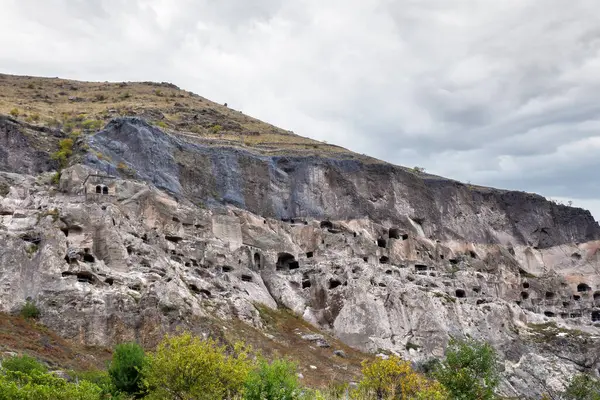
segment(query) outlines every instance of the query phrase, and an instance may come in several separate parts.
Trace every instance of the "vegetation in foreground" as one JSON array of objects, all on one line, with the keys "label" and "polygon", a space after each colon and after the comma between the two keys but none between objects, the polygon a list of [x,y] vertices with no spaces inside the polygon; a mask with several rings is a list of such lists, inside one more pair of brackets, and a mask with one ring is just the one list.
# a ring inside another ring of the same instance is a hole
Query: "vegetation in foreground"
[{"label": "vegetation in foreground", "polygon": [[[230,347],[222,346],[210,339],[204,340],[187,333],[174,336],[166,336],[154,352],[147,353],[135,342],[117,345],[106,371],[64,372],[49,371],[45,365],[26,355],[4,358],[0,370],[0,400],[67,400],[134,399],[213,400],[217,399],[256,400],[327,400],[342,399],[365,400],[479,400],[496,399],[495,390],[499,382],[496,354],[490,345],[473,341],[451,341],[444,360],[428,364],[425,374],[417,372],[410,363],[395,356],[363,363],[362,380],[354,385],[340,385],[318,390],[303,387],[294,363],[285,359],[267,360],[242,343]],[[600,400],[600,382],[586,374],[574,377],[564,393],[552,394],[545,398],[572,400]]]}]

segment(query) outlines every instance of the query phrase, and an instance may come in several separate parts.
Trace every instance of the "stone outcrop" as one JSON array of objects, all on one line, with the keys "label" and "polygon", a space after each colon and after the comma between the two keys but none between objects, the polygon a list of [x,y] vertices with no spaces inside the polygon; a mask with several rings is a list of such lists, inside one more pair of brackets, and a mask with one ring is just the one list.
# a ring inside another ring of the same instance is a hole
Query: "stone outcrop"
[{"label": "stone outcrop", "polygon": [[[209,146],[176,133],[168,134],[137,119],[119,119],[76,145],[90,147],[77,164],[63,170],[58,187],[52,184],[49,163],[36,167],[26,163],[0,172],[0,258],[0,309],[15,312],[30,298],[42,308],[42,322],[68,338],[96,346],[135,339],[149,345],[180,325],[201,333],[206,328],[198,321],[238,318],[260,329],[263,323],[255,305],[283,306],[354,347],[370,352],[391,351],[418,363],[442,355],[450,336],[489,340],[500,353],[504,367],[503,394],[525,396],[560,387],[575,371],[598,371],[600,322],[599,227],[588,211],[554,204],[537,195],[470,186],[379,162],[334,158],[310,158],[292,155],[266,155],[242,148]],[[321,348],[330,345],[322,338],[314,335],[303,339]],[[23,160],[28,160],[25,147],[17,145]],[[9,133],[18,139],[19,127]],[[111,188],[97,193],[95,186]],[[4,155],[0,165],[10,164]]]}]

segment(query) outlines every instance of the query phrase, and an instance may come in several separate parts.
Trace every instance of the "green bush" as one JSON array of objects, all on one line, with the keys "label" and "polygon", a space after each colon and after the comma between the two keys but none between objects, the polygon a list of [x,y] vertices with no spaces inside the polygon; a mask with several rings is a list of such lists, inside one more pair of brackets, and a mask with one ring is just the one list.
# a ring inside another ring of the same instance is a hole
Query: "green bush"
[{"label": "green bush", "polygon": [[286,360],[274,360],[269,364],[265,359],[260,359],[257,368],[250,372],[245,384],[244,400],[293,400],[298,398],[300,391],[300,386],[296,372],[296,365]]},{"label": "green bush", "polygon": [[481,343],[471,339],[463,341],[451,339],[446,352],[446,358],[436,368],[433,374],[439,382],[443,384],[450,393],[452,399],[469,400],[490,400],[495,398],[494,392],[499,382],[499,373],[497,363],[497,356],[492,346],[486,343]]},{"label": "green bush", "polygon": [[42,373],[47,372],[47,367],[39,362],[35,358],[25,355],[21,356],[15,356],[2,360],[2,369],[6,371],[18,372],[26,374],[30,374],[35,371],[42,372]]},{"label": "green bush", "polygon": [[215,125],[210,128],[210,132],[214,134],[216,134],[220,133],[223,129],[223,127],[222,126],[217,124],[218,125]]},{"label": "green bush", "polygon": [[40,317],[41,313],[38,307],[34,303],[30,301],[26,301],[25,305],[21,308],[20,315],[23,317],[27,319],[37,319]]},{"label": "green bush", "polygon": [[10,110],[10,115],[16,118],[17,117],[21,114],[20,113],[18,109],[16,108],[14,108]]},{"label": "green bush", "polygon": [[124,393],[119,391],[115,386],[110,376],[107,371],[99,370],[91,370],[87,371],[69,371],[69,377],[70,375],[75,382],[83,381],[87,381],[99,387],[101,391],[101,398],[117,400],[130,398]]},{"label": "green bush", "polygon": [[567,400],[600,400],[600,381],[586,374],[580,374],[572,378],[565,392],[564,397]]},{"label": "green bush", "polygon": [[51,182],[56,185],[60,184],[61,172],[56,172],[56,173],[52,175]]},{"label": "green bush", "polygon": [[113,355],[111,362],[108,369],[108,373],[114,386],[119,390],[129,394],[136,394],[140,393],[142,388],[141,375],[141,371],[143,367],[145,359],[144,350],[136,343],[124,343],[116,346]]},{"label": "green bush", "polygon": [[29,373],[6,371],[0,374],[0,400],[101,400],[101,389],[92,383],[85,381],[78,383],[70,383],[50,373],[34,370]]},{"label": "green bush", "polygon": [[167,336],[159,345],[155,353],[148,356],[148,360],[143,369],[143,380],[148,392],[147,398],[156,400],[179,399],[211,400],[228,399],[239,397],[243,392],[244,384],[252,365],[248,358],[248,351],[242,346],[237,344],[231,354],[227,354],[224,347],[218,346],[213,340],[203,340],[188,333],[178,336]]},{"label": "green bush", "polygon": [[72,155],[73,151],[73,140],[69,138],[65,139],[59,140],[59,150],[56,152],[51,154],[51,159],[59,161],[61,169],[67,166],[68,158]]},{"label": "green bush", "polygon": [[89,119],[82,122],[81,127],[85,130],[92,131],[97,130],[102,128],[104,124],[103,121],[97,120],[93,120]]}]

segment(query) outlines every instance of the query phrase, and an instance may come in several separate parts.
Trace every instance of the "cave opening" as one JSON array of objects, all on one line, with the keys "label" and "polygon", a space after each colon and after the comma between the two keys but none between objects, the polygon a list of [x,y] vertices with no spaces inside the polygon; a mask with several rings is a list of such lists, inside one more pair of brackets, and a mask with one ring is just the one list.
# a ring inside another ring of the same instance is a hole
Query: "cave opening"
[{"label": "cave opening", "polygon": [[276,270],[290,270],[297,269],[299,268],[299,264],[296,260],[294,256],[288,253],[279,253],[276,265]]},{"label": "cave opening", "polygon": [[77,278],[78,282],[92,284],[94,278],[92,273],[87,271],[81,271],[76,273]]},{"label": "cave opening", "polygon": [[337,287],[342,285],[342,282],[340,280],[336,279],[330,279],[329,282],[329,289],[333,289],[337,288]]},{"label": "cave opening", "polygon": [[600,321],[600,311],[592,311],[591,316],[591,318],[592,322],[596,322]]},{"label": "cave opening", "polygon": [[529,297],[529,293],[524,291],[522,292],[521,293],[521,297],[523,300],[527,300]]},{"label": "cave opening", "polygon": [[311,250],[310,252],[307,252],[306,255],[307,258],[311,258],[315,255],[314,254]]},{"label": "cave opening", "polygon": [[583,293],[587,292],[591,290],[591,287],[585,283],[580,283],[579,285],[578,283],[577,290],[579,292],[583,292]]},{"label": "cave opening", "polygon": [[386,246],[386,240],[382,238],[378,238],[380,239],[377,239],[377,243],[378,247],[385,248]]},{"label": "cave opening", "polygon": [[556,314],[550,311],[545,311],[544,314],[547,317],[552,317],[552,318],[556,316]]},{"label": "cave opening", "polygon": [[93,263],[95,262],[95,259],[92,254],[86,253],[83,256],[83,260],[84,262]]},{"label": "cave opening", "polygon": [[325,221],[321,221],[320,224],[320,228],[327,229],[333,229],[333,223],[327,220]]},{"label": "cave opening", "polygon": [[252,282],[253,280],[252,276],[247,274],[242,274],[241,276],[241,280],[245,282]]},{"label": "cave opening", "polygon": [[415,267],[415,271],[420,272],[429,270],[427,265],[420,264],[416,264]]},{"label": "cave opening", "polygon": [[389,229],[389,233],[388,235],[390,239],[399,239],[402,237],[398,228],[391,228]]},{"label": "cave opening", "polygon": [[389,262],[389,258],[386,256],[381,256],[379,260],[380,264],[388,264]]},{"label": "cave opening", "polygon": [[254,261],[254,264],[256,268],[262,268],[261,259],[261,255],[257,252],[255,252],[253,257]]},{"label": "cave opening", "polygon": [[461,289],[456,289],[455,294],[457,298],[464,298],[466,297],[466,293],[465,290]]}]

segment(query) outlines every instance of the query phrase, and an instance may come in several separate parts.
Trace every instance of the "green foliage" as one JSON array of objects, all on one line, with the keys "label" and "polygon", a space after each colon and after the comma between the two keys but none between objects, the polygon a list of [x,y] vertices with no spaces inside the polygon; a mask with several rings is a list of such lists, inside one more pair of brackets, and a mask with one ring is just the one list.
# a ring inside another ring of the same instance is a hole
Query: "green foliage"
[{"label": "green foliage", "polygon": [[2,373],[0,373],[0,400],[100,400],[101,390],[99,387],[90,382],[84,381],[77,383],[71,383],[50,373],[37,370],[33,370],[28,373],[3,369]]},{"label": "green foliage", "polygon": [[413,167],[412,170],[416,173],[420,174],[425,172],[425,168],[417,166]]},{"label": "green foliage", "polygon": [[222,126],[217,124],[218,125],[214,125],[210,128],[210,132],[214,134],[216,134],[220,133],[223,129],[223,127]]},{"label": "green foliage", "polygon": [[73,139],[67,138],[68,139],[63,139],[59,141],[59,150],[56,152],[51,154],[51,159],[59,161],[61,169],[67,166],[67,162],[69,157],[73,154]]},{"label": "green foliage", "polygon": [[34,243],[33,243],[26,247],[26,251],[29,257],[32,257],[39,249],[38,245],[37,245]]},{"label": "green foliage", "polygon": [[91,370],[87,371],[70,371],[69,374],[73,380],[77,382],[84,381],[90,382],[100,388],[101,392],[101,398],[106,399],[121,400],[125,400],[129,398],[126,394],[121,392],[115,387],[111,378],[107,371],[97,370]]},{"label": "green foliage", "polygon": [[94,131],[102,128],[104,124],[102,120],[95,120],[90,119],[83,121],[81,124],[81,128],[88,131]]},{"label": "green foliage", "polygon": [[58,185],[60,181],[61,173],[60,171],[59,171],[52,175],[51,182],[56,185]]},{"label": "green foliage", "polygon": [[573,377],[570,382],[564,394],[564,398],[567,400],[600,400],[600,381],[586,374],[581,374]]},{"label": "green foliage", "polygon": [[25,304],[22,308],[20,312],[21,316],[27,319],[37,319],[40,317],[41,313],[37,306],[32,302],[27,300]]},{"label": "green foliage", "polygon": [[35,122],[39,122],[40,118],[39,114],[37,113],[35,113],[30,115],[26,118],[26,122],[30,123]]},{"label": "green foliage", "polygon": [[391,356],[389,359],[363,363],[363,367],[362,372],[364,377],[359,384],[358,390],[354,395],[364,399],[407,400],[444,400],[448,398],[446,390],[440,383],[428,379],[414,371],[409,362],[403,360],[395,356]]},{"label": "green foliage", "polygon": [[168,127],[168,125],[163,121],[159,121],[155,122],[155,125],[163,129],[169,128]]},{"label": "green foliage", "polygon": [[16,118],[20,115],[20,114],[19,110],[16,108],[14,108],[10,110],[10,115]]},{"label": "green foliage", "polygon": [[142,388],[141,373],[144,364],[145,358],[144,350],[136,343],[125,343],[116,345],[110,365],[108,369],[108,373],[114,385],[117,389],[126,393],[134,394],[140,393]]},{"label": "green foliage", "polygon": [[252,366],[248,358],[248,350],[241,345],[236,345],[231,355],[226,353],[225,348],[217,345],[213,340],[203,340],[186,333],[179,336],[167,336],[159,345],[155,353],[148,356],[148,361],[143,368],[143,380],[148,392],[148,399],[180,399],[213,400],[229,398],[234,398],[242,393],[245,381]]},{"label": "green foliage", "polygon": [[273,361],[269,364],[266,360],[260,359],[256,368],[249,374],[245,384],[244,400],[293,400],[298,399],[300,391],[300,386],[296,372],[296,365],[288,361],[279,359]]},{"label": "green foliage", "polygon": [[36,371],[44,373],[47,372],[47,367],[39,362],[35,358],[25,355],[21,356],[15,356],[2,360],[2,369],[5,371],[18,372],[26,374],[30,374]]},{"label": "green foliage", "polygon": [[497,355],[491,345],[472,340],[460,341],[452,339],[446,351],[446,359],[438,365],[433,375],[445,386],[450,393],[450,399],[471,400],[488,400],[495,398],[494,391],[499,383],[499,373],[497,365]]}]

